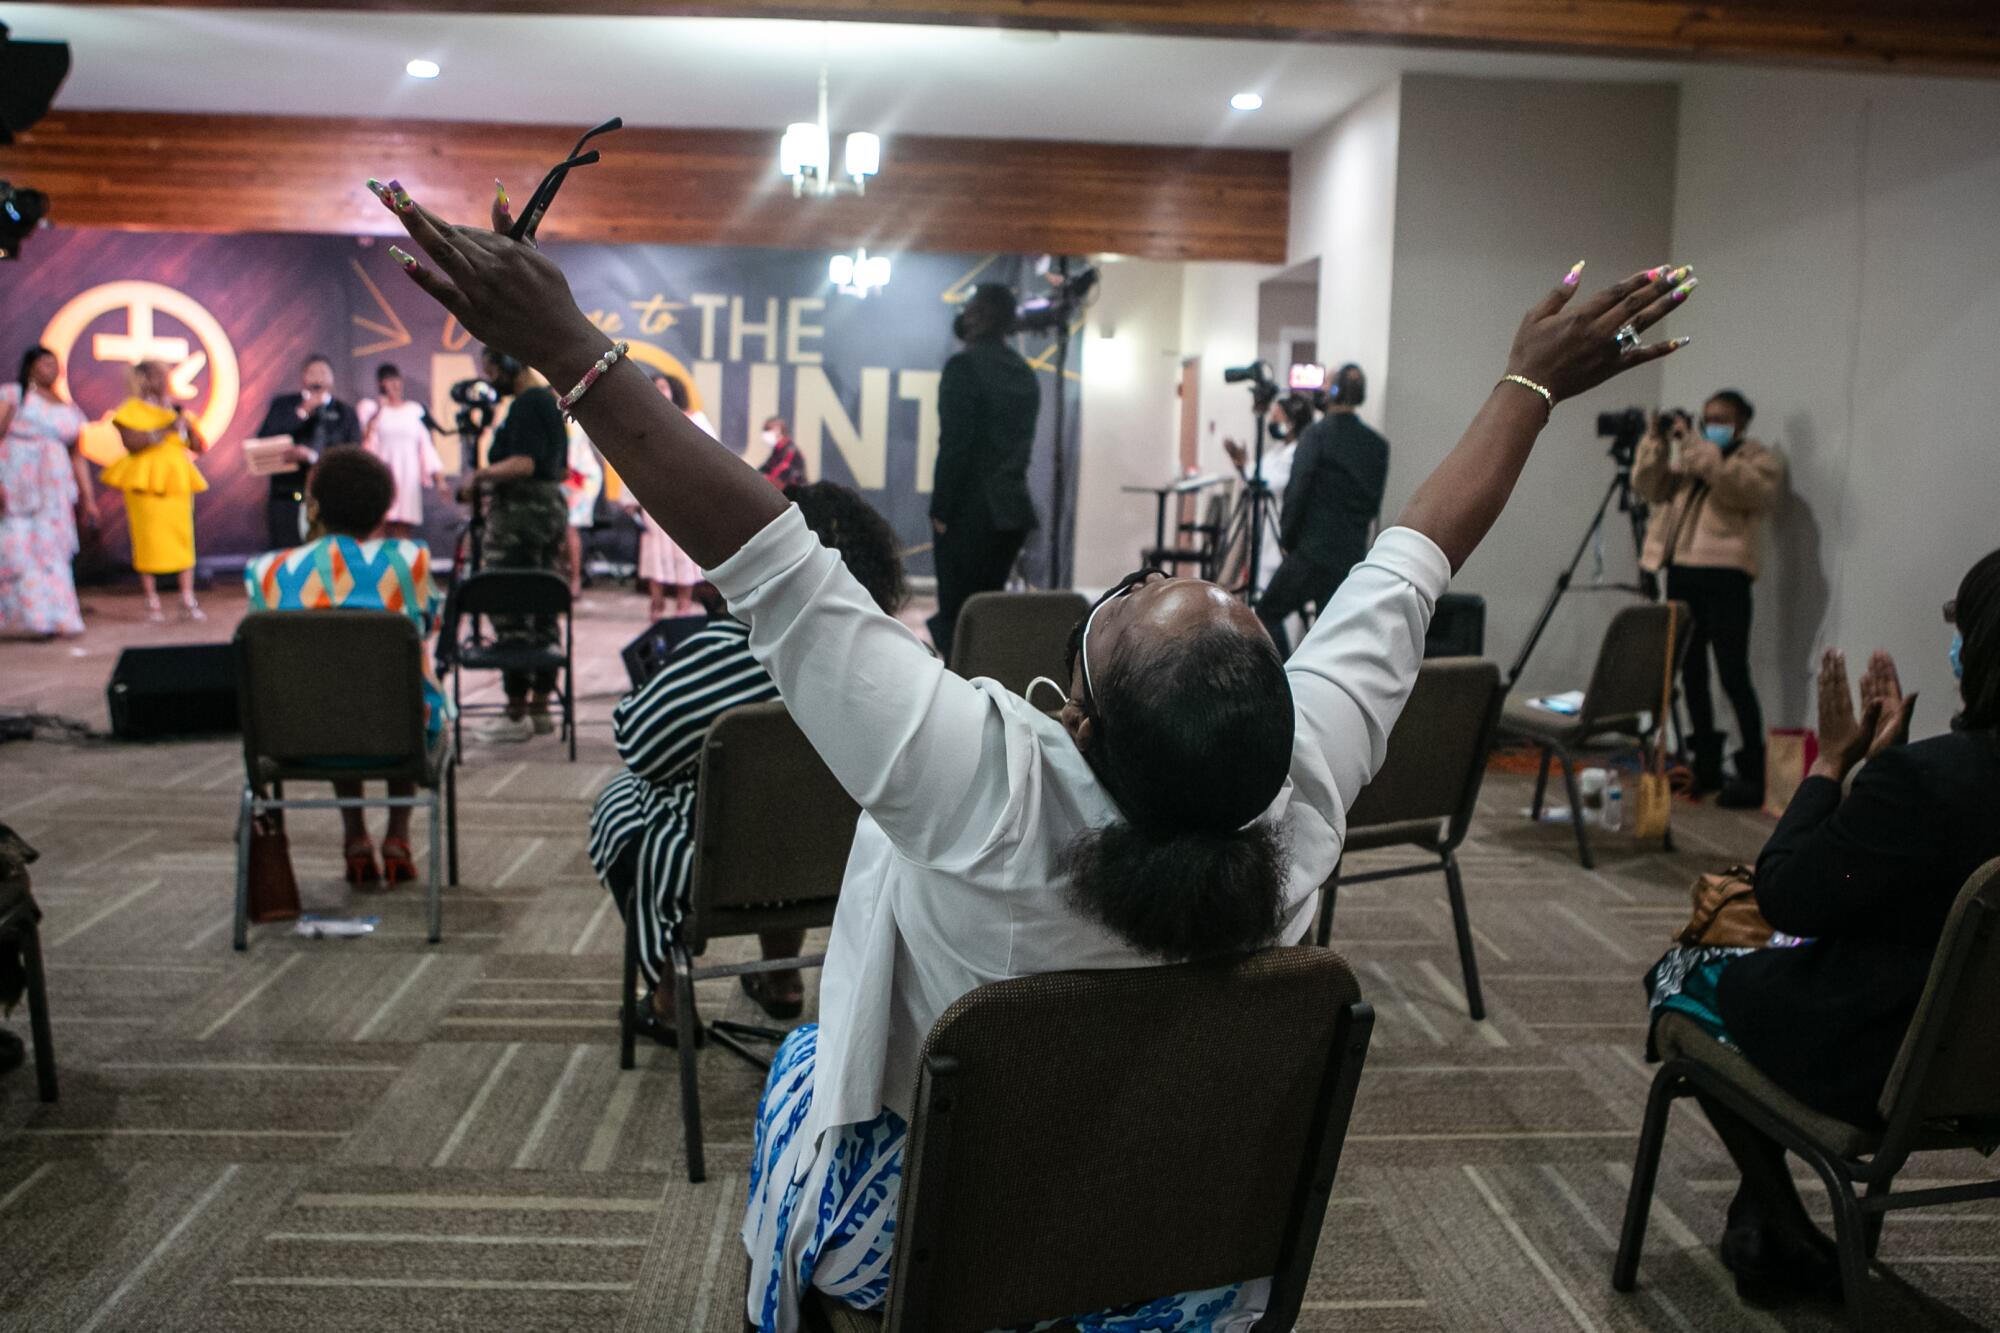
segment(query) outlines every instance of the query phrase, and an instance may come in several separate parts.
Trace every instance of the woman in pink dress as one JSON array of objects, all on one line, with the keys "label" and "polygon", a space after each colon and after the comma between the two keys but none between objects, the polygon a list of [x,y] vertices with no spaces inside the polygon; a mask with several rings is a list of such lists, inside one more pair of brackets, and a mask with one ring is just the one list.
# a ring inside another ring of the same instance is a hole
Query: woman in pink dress
[{"label": "woman in pink dress", "polygon": [[426,487],[445,487],[445,469],[433,439],[434,424],[423,404],[406,399],[402,377],[397,367],[387,363],[377,370],[379,402],[361,404],[364,423],[363,447],[387,465],[396,483],[396,496],[384,525],[385,536],[402,539],[412,538],[423,524],[422,492]]},{"label": "woman in pink dress", "polygon": [[[61,365],[54,351],[36,345],[24,354],[17,380],[0,387],[0,633],[43,636],[76,635],[84,630],[70,564],[78,549],[78,498],[92,497],[90,474],[75,448],[86,419],[82,411],[59,395]],[[84,511],[85,522],[94,522],[94,504]]]},{"label": "woman in pink dress", "polygon": [[[640,541],[637,576],[648,585],[650,596],[649,616],[656,621],[666,616],[668,591],[674,595],[674,616],[695,615],[694,588],[703,579],[698,565],[675,544],[650,514],[642,514],[643,529]],[[689,410],[689,397],[686,384],[674,375],[654,373],[655,388],[713,438],[718,434],[704,413]]]}]

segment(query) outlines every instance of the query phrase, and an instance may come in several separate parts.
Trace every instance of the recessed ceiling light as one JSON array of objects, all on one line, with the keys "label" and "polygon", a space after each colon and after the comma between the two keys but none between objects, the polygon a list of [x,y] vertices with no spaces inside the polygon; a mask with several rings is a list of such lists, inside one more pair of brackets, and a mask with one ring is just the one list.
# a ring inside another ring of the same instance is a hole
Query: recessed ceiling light
[{"label": "recessed ceiling light", "polygon": [[438,77],[441,72],[441,68],[436,62],[425,59],[413,59],[406,64],[406,73],[411,77],[428,80]]},{"label": "recessed ceiling light", "polygon": [[1254,92],[1242,92],[1233,96],[1230,100],[1230,104],[1233,109],[1246,112],[1259,110],[1262,106],[1264,99],[1258,94]]}]

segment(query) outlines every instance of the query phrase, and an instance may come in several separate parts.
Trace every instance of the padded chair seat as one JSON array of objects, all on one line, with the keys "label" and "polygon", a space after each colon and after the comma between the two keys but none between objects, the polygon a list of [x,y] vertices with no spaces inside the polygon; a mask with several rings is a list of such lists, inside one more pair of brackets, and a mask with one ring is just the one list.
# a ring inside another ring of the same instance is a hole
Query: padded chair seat
[{"label": "padded chair seat", "polygon": [[1390,847],[1409,845],[1435,852],[1442,852],[1446,824],[1440,819],[1419,819],[1393,822],[1350,828],[1342,847],[1343,853]]},{"label": "padded chair seat", "polygon": [[477,670],[526,671],[563,668],[567,660],[561,648],[507,643],[503,644],[464,644],[458,652],[459,665],[464,669]]},{"label": "padded chair seat", "polygon": [[1872,1153],[1879,1144],[1880,1135],[1812,1109],[1770,1080],[1736,1048],[1718,1041],[1688,1016],[1670,1011],[1661,1017],[1656,1030],[1656,1043],[1663,1058],[1684,1058],[1716,1072],[1834,1154],[1852,1159]]},{"label": "padded chair seat", "polygon": [[1628,743],[1637,743],[1636,728],[1623,727],[1615,724],[1636,721],[1632,719],[1612,719],[1602,723],[1588,736],[1583,733],[1579,719],[1534,707],[1524,700],[1510,699],[1503,707],[1499,728],[1503,736],[1549,741],[1573,749],[1586,740],[1615,737]]},{"label": "padded chair seat", "polygon": [[301,781],[363,781],[410,780],[426,787],[435,787],[442,781],[444,770],[451,757],[451,732],[446,727],[435,739],[425,757],[421,771],[413,772],[409,765],[397,763],[359,765],[330,763],[322,761],[290,761],[264,756],[258,757],[256,778],[260,786],[267,787],[274,782]]}]

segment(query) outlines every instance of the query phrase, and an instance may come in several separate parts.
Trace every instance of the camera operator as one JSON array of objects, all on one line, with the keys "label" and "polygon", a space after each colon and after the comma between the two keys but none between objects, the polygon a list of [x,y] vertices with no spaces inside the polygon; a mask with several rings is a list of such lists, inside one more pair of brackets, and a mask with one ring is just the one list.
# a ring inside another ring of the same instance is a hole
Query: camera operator
[{"label": "camera operator", "polygon": [[927,622],[935,648],[948,662],[956,619],[965,600],[977,592],[1002,590],[1027,536],[1038,524],[1026,476],[1039,410],[1039,387],[1034,370],[1005,340],[1015,321],[1016,304],[1013,289],[1000,284],[979,284],[954,322],[954,332],[967,346],[945,363],[939,387],[939,446],[930,505],[939,609]]},{"label": "camera operator", "polygon": [[[460,499],[468,498],[474,488],[485,488],[491,495],[484,542],[485,560],[490,567],[564,572],[569,511],[562,485],[568,474],[568,431],[557,395],[539,373],[488,347],[483,355],[483,372],[502,397],[513,400],[494,435],[487,462],[460,485]],[[521,742],[555,730],[549,702],[557,682],[557,671],[503,671],[507,712],[478,729],[480,739],[490,742]],[[560,628],[554,615],[493,615],[496,639],[549,647],[560,644]]]},{"label": "camera operator", "polygon": [[1389,441],[1362,422],[1355,411],[1365,400],[1365,375],[1351,362],[1334,374],[1324,418],[1305,429],[1293,458],[1281,509],[1279,542],[1284,557],[1256,608],[1281,653],[1288,656],[1291,648],[1283,621],[1307,605],[1324,606],[1354,565],[1365,557],[1372,526],[1380,514],[1389,459]]},{"label": "camera operator", "polygon": [[[1764,798],[1764,728],[1748,662],[1753,582],[1759,572],[1762,524],[1782,481],[1784,465],[1780,454],[1744,434],[1754,408],[1739,391],[1724,388],[1705,403],[1698,435],[1688,413],[1672,411],[1659,414],[1636,449],[1632,471],[1633,490],[1654,506],[1641,559],[1644,570],[1665,573],[1667,596],[1688,604],[1694,621],[1682,669],[1682,688],[1688,707],[1696,794],[1720,790],[1718,805],[1739,809],[1757,808]],[[1734,781],[1724,783],[1723,768],[1724,735],[1716,729],[1707,657],[1711,647],[1742,737]]]},{"label": "camera operator", "polygon": [[330,446],[359,443],[363,432],[355,409],[333,397],[334,371],[330,358],[316,353],[306,358],[301,367],[301,393],[275,396],[256,435],[260,438],[288,435],[296,442],[289,455],[294,467],[270,475],[267,505],[267,537],[269,549],[280,550],[298,546],[304,535],[302,521],[307,471]]}]

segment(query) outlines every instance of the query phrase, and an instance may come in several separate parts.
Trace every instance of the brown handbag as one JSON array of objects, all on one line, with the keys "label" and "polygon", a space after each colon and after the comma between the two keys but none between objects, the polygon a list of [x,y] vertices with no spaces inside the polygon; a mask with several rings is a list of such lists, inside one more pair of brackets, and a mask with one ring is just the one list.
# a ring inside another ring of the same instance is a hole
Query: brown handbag
[{"label": "brown handbag", "polygon": [[1681,946],[1721,948],[1764,948],[1769,942],[1774,929],[1763,917],[1755,899],[1753,870],[1738,864],[1721,873],[1702,874],[1691,888],[1693,915],[1674,941]]},{"label": "brown handbag", "polygon": [[302,909],[281,811],[272,811],[254,816],[250,839],[248,920],[258,924],[299,918]]}]

